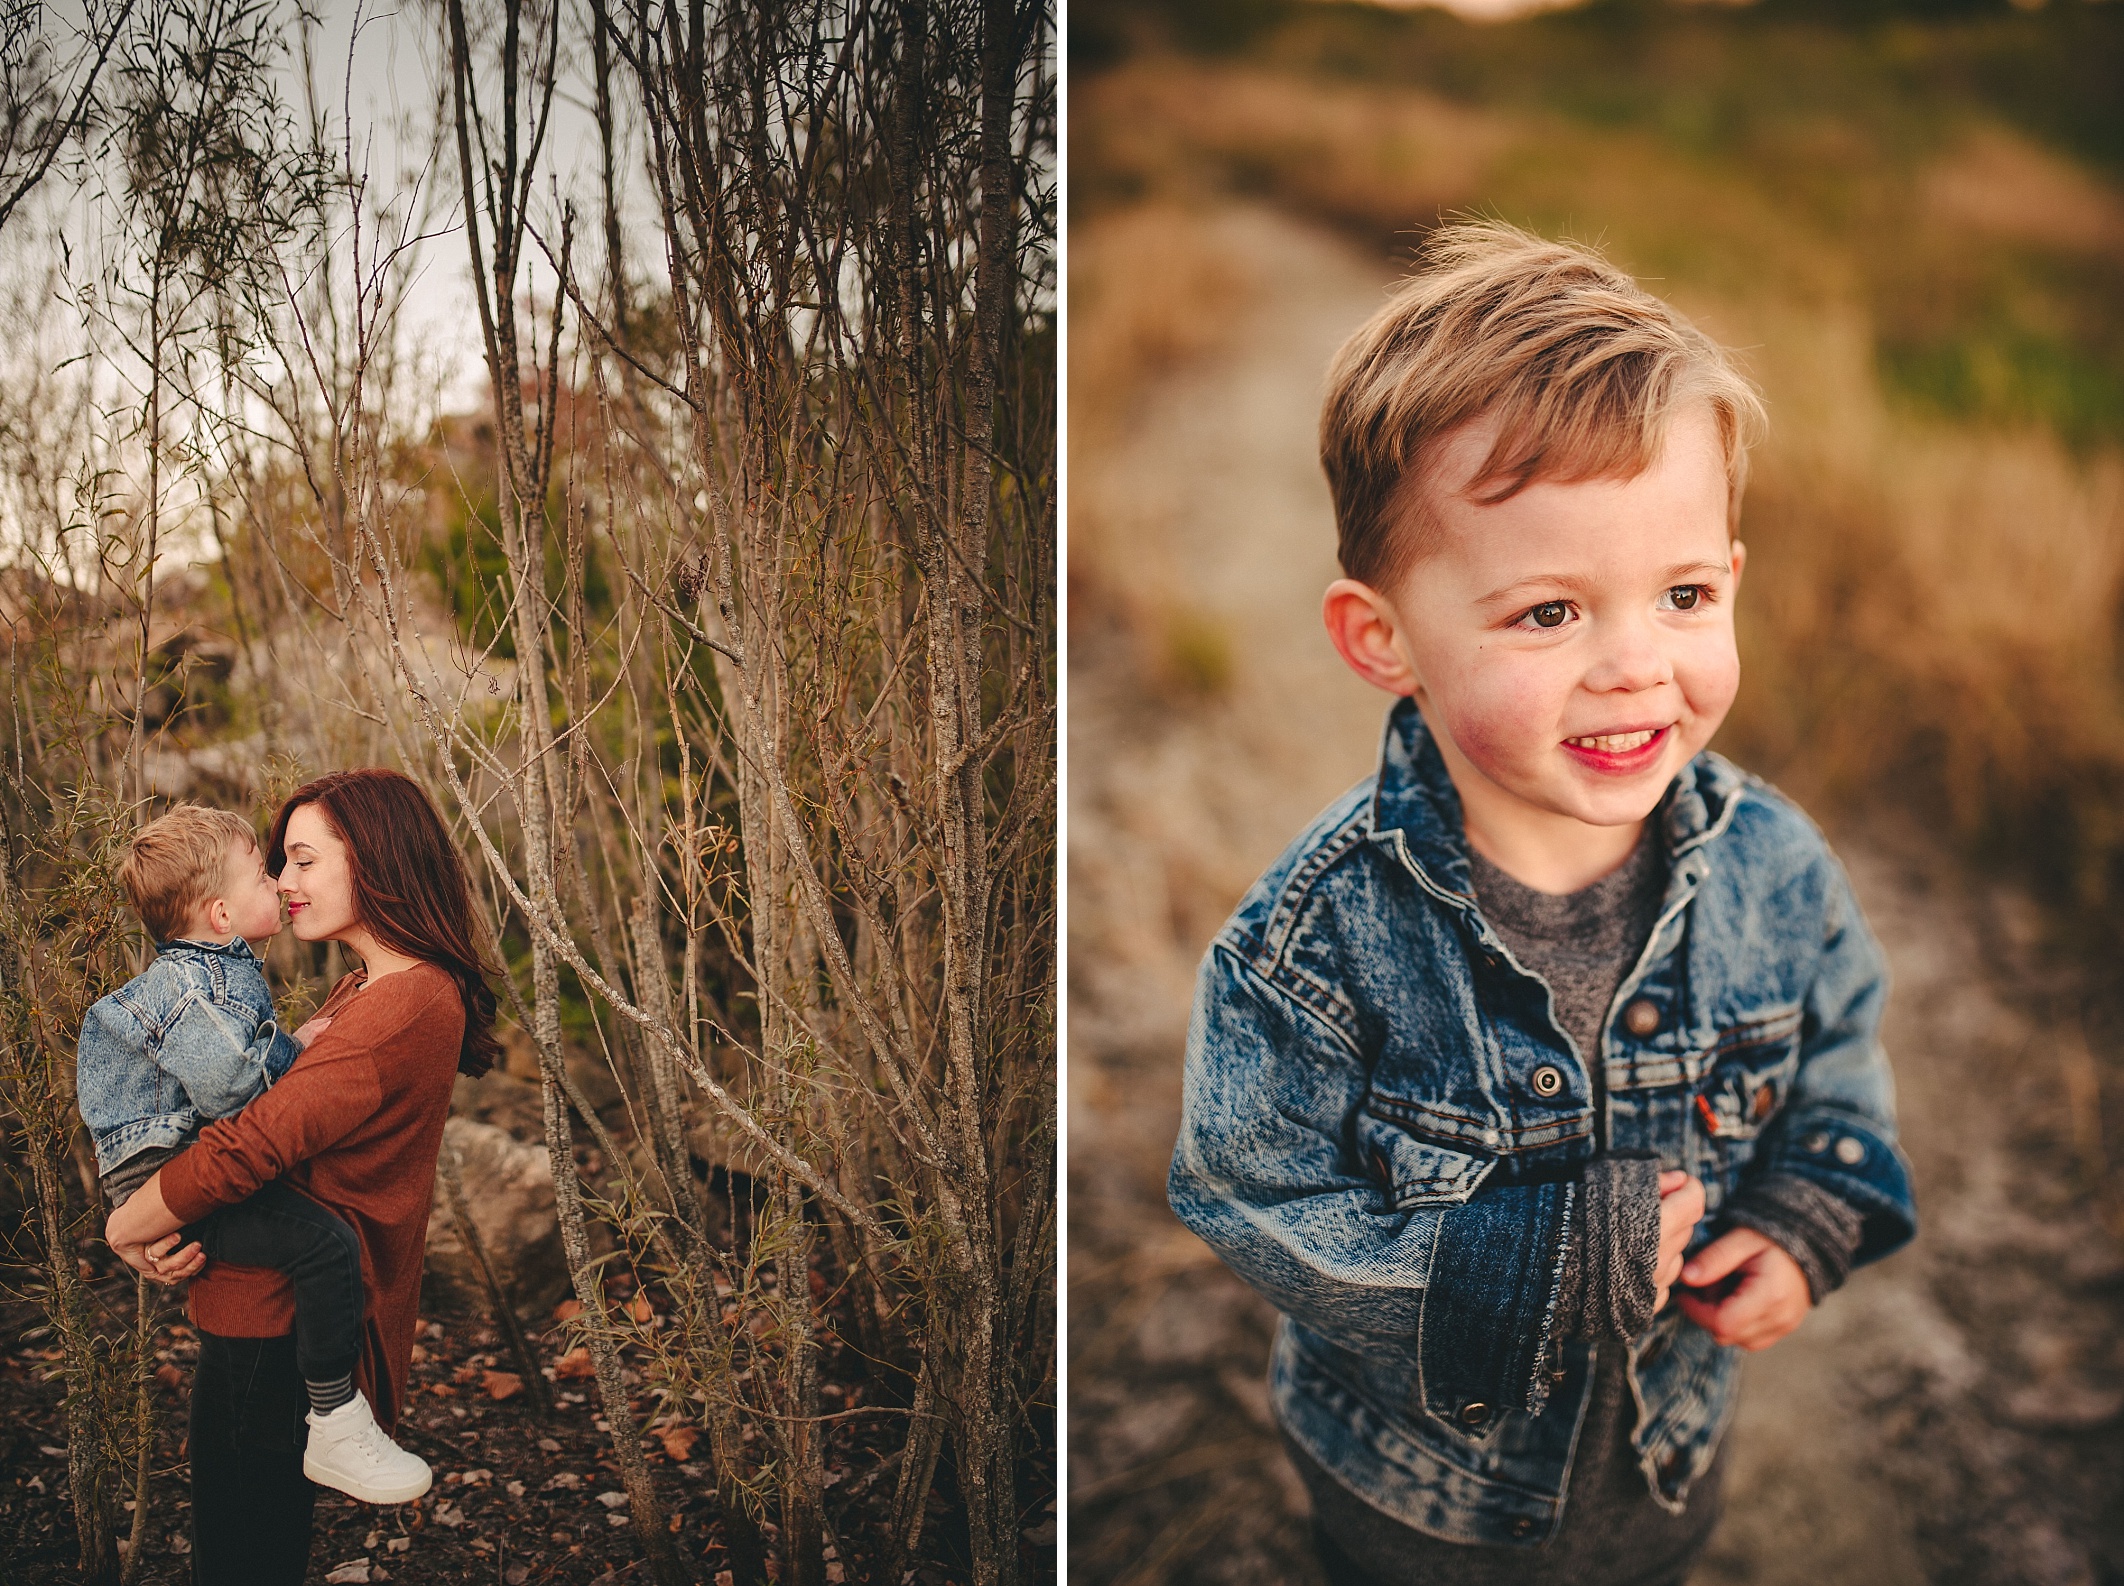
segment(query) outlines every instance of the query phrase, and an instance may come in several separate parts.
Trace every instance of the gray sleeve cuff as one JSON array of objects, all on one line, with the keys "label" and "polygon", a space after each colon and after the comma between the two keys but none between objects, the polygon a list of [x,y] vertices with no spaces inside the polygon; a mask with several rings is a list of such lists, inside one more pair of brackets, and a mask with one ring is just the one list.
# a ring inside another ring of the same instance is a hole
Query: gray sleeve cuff
[{"label": "gray sleeve cuff", "polygon": [[1807,1279],[1812,1301],[1818,1304],[1845,1281],[1860,1243],[1864,1224],[1858,1211],[1819,1184],[1793,1173],[1773,1173],[1745,1186],[1724,1206],[1721,1219],[1729,1225],[1751,1228],[1774,1241],[1797,1261]]},{"label": "gray sleeve cuff", "polygon": [[1629,1339],[1645,1331],[1652,1323],[1660,1223],[1657,1159],[1606,1156],[1590,1164],[1578,1189],[1578,1213],[1565,1247],[1555,1336],[1590,1339]]}]

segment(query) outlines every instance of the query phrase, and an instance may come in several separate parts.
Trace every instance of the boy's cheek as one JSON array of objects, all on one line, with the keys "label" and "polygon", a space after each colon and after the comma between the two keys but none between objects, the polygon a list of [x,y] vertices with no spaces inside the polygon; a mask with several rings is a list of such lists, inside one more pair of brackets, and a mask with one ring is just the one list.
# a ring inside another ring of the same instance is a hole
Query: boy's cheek
[{"label": "boy's cheek", "polygon": [[1439,702],[1449,736],[1477,768],[1492,776],[1524,762],[1544,748],[1555,735],[1556,704],[1537,680],[1505,674],[1461,678],[1450,696]]}]

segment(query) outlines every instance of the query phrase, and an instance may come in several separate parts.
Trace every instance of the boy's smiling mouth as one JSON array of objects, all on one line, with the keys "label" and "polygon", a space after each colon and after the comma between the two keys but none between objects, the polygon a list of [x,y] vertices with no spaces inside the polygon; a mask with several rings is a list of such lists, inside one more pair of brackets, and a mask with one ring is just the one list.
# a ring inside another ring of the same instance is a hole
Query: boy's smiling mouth
[{"label": "boy's smiling mouth", "polygon": [[1632,775],[1662,760],[1674,724],[1565,738],[1563,746],[1575,761],[1586,768],[1608,774]]},{"label": "boy's smiling mouth", "polygon": [[1571,747],[1608,754],[1628,753],[1647,745],[1665,729],[1644,728],[1626,732],[1570,738],[1564,740]]}]

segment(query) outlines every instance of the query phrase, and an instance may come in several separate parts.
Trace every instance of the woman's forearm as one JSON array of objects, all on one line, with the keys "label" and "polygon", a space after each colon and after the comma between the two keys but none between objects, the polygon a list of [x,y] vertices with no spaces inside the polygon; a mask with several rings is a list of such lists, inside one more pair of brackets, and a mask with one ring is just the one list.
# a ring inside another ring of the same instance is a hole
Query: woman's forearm
[{"label": "woman's forearm", "polygon": [[161,1175],[160,1171],[152,1176],[112,1214],[106,1225],[106,1241],[115,1248],[121,1246],[144,1246],[180,1229],[184,1224],[169,1209],[162,1194]]}]

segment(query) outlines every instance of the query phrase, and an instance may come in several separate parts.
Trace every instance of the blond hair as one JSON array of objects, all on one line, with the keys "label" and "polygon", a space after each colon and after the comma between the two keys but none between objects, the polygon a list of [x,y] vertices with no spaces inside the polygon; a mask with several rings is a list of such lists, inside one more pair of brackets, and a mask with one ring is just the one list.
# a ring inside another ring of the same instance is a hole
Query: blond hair
[{"label": "blond hair", "polygon": [[1495,421],[1497,437],[1464,492],[1483,505],[1503,501],[1534,482],[1634,477],[1657,460],[1674,413],[1696,402],[1707,403],[1718,427],[1729,483],[1728,528],[1737,523],[1749,445],[1762,426],[1761,400],[1724,351],[1668,305],[1590,249],[1548,241],[1501,222],[1463,222],[1440,227],[1427,242],[1416,270],[1342,347],[1330,367],[1320,434],[1321,459],[1335,500],[1340,559],[1347,576],[1385,590],[1400,582],[1420,553],[1432,526],[1420,486],[1442,438],[1477,418]]},{"label": "blond hair", "polygon": [[234,812],[187,804],[175,807],[142,829],[135,837],[118,873],[120,882],[151,935],[159,942],[180,937],[194,908],[218,894],[229,850],[237,841],[256,849],[259,838],[249,822]]}]

